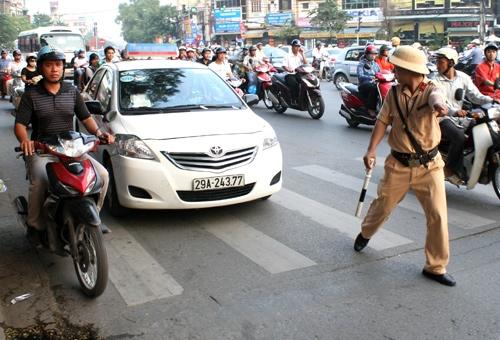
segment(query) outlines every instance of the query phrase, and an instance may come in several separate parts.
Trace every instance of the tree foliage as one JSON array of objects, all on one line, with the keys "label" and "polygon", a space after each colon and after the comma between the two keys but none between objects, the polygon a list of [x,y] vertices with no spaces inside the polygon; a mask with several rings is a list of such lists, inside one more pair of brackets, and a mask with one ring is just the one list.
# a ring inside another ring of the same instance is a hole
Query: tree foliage
[{"label": "tree foliage", "polygon": [[46,14],[42,14],[38,12],[39,13],[34,14],[33,17],[33,27],[37,28],[38,27],[44,27],[53,25],[53,22],[50,16]]},{"label": "tree foliage", "polygon": [[292,24],[288,24],[281,27],[276,34],[276,36],[287,39],[292,38],[298,37],[300,35],[301,29],[298,27]]},{"label": "tree foliage", "polygon": [[166,5],[160,6],[159,0],[129,0],[129,4],[125,3],[119,5],[119,14],[115,21],[122,25],[122,35],[126,41],[135,43],[146,42],[153,42],[156,36],[164,36],[168,34],[174,35],[177,31],[178,16],[178,12],[176,8],[170,5]]},{"label": "tree foliage", "polygon": [[15,48],[14,42],[17,38],[19,32],[30,29],[32,27],[27,17],[21,16],[12,16],[0,14],[0,27],[3,27],[0,31],[0,46],[10,48]]},{"label": "tree foliage", "polygon": [[351,17],[344,11],[338,7],[336,0],[326,0],[323,2],[318,4],[318,7],[311,10],[308,15],[311,19],[311,22],[314,26],[331,33],[343,31],[345,27],[347,22]]}]

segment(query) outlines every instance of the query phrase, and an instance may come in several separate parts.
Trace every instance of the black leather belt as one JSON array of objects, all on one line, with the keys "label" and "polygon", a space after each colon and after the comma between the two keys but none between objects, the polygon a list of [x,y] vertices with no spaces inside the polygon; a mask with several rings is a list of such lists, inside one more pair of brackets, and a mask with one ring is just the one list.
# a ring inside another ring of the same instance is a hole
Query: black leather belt
[{"label": "black leather belt", "polygon": [[435,148],[422,155],[419,155],[415,153],[401,153],[395,150],[391,150],[391,155],[404,165],[408,167],[418,167],[422,165],[425,166],[435,158],[438,153],[438,149],[436,146]]}]

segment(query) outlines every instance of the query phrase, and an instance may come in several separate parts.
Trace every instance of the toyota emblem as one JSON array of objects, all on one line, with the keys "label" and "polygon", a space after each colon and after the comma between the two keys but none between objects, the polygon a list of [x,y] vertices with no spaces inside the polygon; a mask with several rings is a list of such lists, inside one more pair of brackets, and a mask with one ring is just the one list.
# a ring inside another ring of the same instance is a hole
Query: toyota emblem
[{"label": "toyota emblem", "polygon": [[223,155],[223,149],[219,146],[214,146],[209,149],[209,151],[211,156],[214,157],[219,157]]}]

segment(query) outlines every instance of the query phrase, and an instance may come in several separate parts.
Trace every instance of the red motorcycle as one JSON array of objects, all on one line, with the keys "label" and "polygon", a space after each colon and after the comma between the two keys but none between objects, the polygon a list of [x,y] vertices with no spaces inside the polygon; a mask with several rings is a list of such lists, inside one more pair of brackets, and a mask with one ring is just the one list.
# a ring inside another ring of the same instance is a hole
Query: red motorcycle
[{"label": "red motorcycle", "polygon": [[[364,102],[359,93],[358,86],[350,83],[339,83],[340,92],[343,103],[338,113],[345,118],[349,126],[354,128],[361,124],[370,125],[374,125],[377,119],[377,115],[371,115],[366,107]],[[377,113],[379,112],[384,100],[394,83],[396,77],[391,73],[376,73],[375,78],[376,86],[377,84],[378,94]]]},{"label": "red motorcycle", "polygon": [[257,92],[259,99],[263,101],[265,105],[268,109],[273,109],[273,104],[269,97],[270,89],[272,85],[272,80],[271,75],[277,71],[272,65],[263,64],[256,67],[255,70],[257,74],[258,84],[258,92]]},{"label": "red motorcycle", "polygon": [[[53,136],[34,143],[37,152],[56,156],[57,160],[47,164],[46,169],[49,182],[49,192],[43,205],[44,219],[46,223],[46,228],[41,236],[42,246],[56,254],[64,257],[70,255],[73,260],[75,270],[82,290],[87,296],[96,297],[102,294],[106,287],[108,279],[108,266],[107,255],[100,228],[101,222],[96,204],[99,195],[102,189],[103,183],[90,161],[81,157],[88,153],[95,150],[100,140],[92,135],[87,135],[72,131]],[[27,227],[27,217],[28,205],[25,197],[19,196],[14,200],[21,221]],[[16,152],[22,151],[19,147],[15,147]]]}]

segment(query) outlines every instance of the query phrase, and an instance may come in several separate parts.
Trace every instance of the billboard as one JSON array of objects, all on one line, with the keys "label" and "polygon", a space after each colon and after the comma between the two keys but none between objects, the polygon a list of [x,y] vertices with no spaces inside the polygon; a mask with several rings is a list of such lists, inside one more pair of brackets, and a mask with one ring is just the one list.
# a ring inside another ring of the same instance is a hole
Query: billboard
[{"label": "billboard", "polygon": [[234,8],[215,9],[214,12],[215,26],[214,24],[215,34],[240,34],[240,25],[242,14],[241,7],[232,7]]},{"label": "billboard", "polygon": [[266,23],[270,25],[276,26],[291,25],[292,23],[292,12],[284,12],[282,13],[270,13],[266,15]]}]

